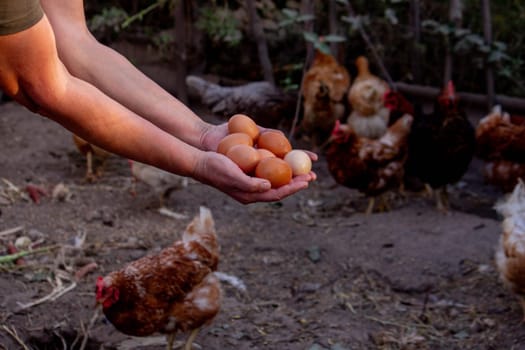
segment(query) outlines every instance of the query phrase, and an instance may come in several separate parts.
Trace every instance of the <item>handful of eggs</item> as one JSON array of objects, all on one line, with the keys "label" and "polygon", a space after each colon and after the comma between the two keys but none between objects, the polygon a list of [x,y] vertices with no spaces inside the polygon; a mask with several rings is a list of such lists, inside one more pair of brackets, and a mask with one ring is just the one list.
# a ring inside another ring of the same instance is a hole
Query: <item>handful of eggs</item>
[{"label": "handful of eggs", "polygon": [[289,183],[294,176],[310,173],[312,165],[311,160],[306,152],[299,150],[292,150],[292,146],[283,133],[275,130],[270,130],[260,133],[256,123],[249,117],[243,114],[236,114],[228,120],[228,130],[229,134],[222,139],[218,145],[217,152],[225,155],[235,163],[247,174],[266,179],[271,182],[272,188],[277,188]]}]

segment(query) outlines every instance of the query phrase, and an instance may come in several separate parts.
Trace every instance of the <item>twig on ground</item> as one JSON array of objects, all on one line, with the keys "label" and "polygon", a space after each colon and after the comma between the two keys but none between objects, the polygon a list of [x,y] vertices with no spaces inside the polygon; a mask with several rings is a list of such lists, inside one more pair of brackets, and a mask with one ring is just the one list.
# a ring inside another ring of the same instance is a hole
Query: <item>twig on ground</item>
[{"label": "twig on ground", "polygon": [[86,329],[83,322],[81,320],[81,327],[83,335],[83,339],[80,347],[79,350],[84,350],[87,344],[87,342],[89,338],[89,333],[90,331],[93,327],[100,314],[100,310],[101,309],[97,308],[94,313]]},{"label": "twig on ground", "polygon": [[63,295],[72,290],[78,285],[74,280],[69,286],[64,286],[63,280],[72,281],[72,278],[68,276],[63,273],[56,273],[55,280],[56,284],[51,292],[47,295],[41,298],[29,303],[17,303],[19,307],[18,311],[21,311],[43,303],[47,301],[55,301]]},{"label": "twig on ground", "polygon": [[394,326],[402,328],[413,328],[424,329],[428,330],[437,331],[433,326],[421,323],[422,322],[412,323],[405,323],[386,320],[382,320],[378,318],[370,316],[365,316],[365,318],[383,325]]},{"label": "twig on ground", "polygon": [[59,338],[62,344],[63,350],[67,350],[67,344],[65,340],[61,334],[56,331],[53,331],[53,334]]},{"label": "twig on ground", "polygon": [[9,187],[7,188],[19,194],[21,194],[22,193],[20,189],[11,182],[8,180],[4,178],[2,178],[2,181]]},{"label": "twig on ground", "polygon": [[4,178],[0,178],[7,186],[8,187],[4,190],[2,192],[3,197],[7,198],[10,202],[14,203],[17,197],[21,198],[25,200],[29,200],[29,195],[18,187],[8,180]]},{"label": "twig on ground", "polygon": [[158,209],[158,211],[160,214],[174,219],[177,220],[187,219],[187,215],[175,212],[168,209],[164,207],[162,207]]},{"label": "twig on ground", "polygon": [[17,233],[24,230],[25,227],[22,225],[9,229],[5,229],[7,230],[0,231],[0,237],[2,237]]},{"label": "twig on ground", "polygon": [[10,328],[6,325],[2,325],[2,329],[10,335],[24,350],[30,350],[30,349],[23,341],[18,335],[16,330],[14,326],[10,326],[12,327]]}]

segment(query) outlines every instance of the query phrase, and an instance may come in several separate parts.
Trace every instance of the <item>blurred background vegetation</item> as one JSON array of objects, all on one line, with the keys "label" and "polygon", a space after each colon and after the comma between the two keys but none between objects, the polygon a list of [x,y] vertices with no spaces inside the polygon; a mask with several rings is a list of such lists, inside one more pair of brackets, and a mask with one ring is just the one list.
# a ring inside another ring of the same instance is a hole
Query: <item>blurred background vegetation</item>
[{"label": "blurred background vegetation", "polygon": [[[353,73],[353,60],[362,53],[371,58],[372,71],[381,74],[367,44],[358,30],[359,25],[365,30],[386,69],[395,81],[440,87],[443,81],[446,54],[451,51],[453,58],[452,75],[458,90],[484,94],[486,90],[485,67],[493,67],[496,93],[516,97],[525,97],[525,0],[494,0],[490,2],[492,31],[492,42],[487,44],[483,32],[482,0],[462,0],[461,23],[451,21],[449,12],[451,0],[367,0],[335,1],[336,34],[329,16],[329,1],[308,1],[312,7],[311,15],[303,17],[301,10],[306,1],[282,0],[253,0],[263,31],[276,83],[285,88],[296,89],[299,85],[307,55],[307,44],[331,33],[344,41],[338,43],[337,57]],[[161,56],[164,62],[176,64],[181,55],[174,29],[177,24],[185,29],[186,36],[184,54],[188,74],[212,74],[239,81],[263,80],[258,50],[250,24],[249,14],[246,8],[248,0],[213,1],[163,0],[85,0],[86,12],[91,29],[98,39],[108,44],[126,41],[154,48]],[[419,41],[415,41],[413,6],[416,1],[419,7],[421,29]],[[183,23],[176,23],[176,10],[184,4]],[[414,63],[418,66],[419,76],[414,76]],[[348,2],[353,10],[349,15]]]}]

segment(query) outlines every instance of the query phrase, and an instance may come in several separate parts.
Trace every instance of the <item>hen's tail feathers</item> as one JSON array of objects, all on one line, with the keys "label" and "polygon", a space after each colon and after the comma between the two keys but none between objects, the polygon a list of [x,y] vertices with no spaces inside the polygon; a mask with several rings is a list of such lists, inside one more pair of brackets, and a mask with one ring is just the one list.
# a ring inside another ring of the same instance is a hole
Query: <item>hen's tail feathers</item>
[{"label": "hen's tail feathers", "polygon": [[520,228],[519,229],[523,232],[525,232],[525,185],[522,179],[518,179],[518,182],[515,187],[513,191],[509,196],[504,199],[497,202],[494,208],[499,213],[506,219],[511,218],[516,229]]},{"label": "hen's tail feathers", "polygon": [[228,283],[229,284],[234,287],[238,290],[242,292],[246,292],[247,288],[245,284],[239,277],[222,272],[216,271],[214,273],[217,278],[222,282]]},{"label": "hen's tail feathers", "polygon": [[194,235],[209,234],[215,232],[214,221],[211,210],[201,205],[198,215],[194,217],[193,221],[187,226],[185,234]]},{"label": "hen's tail feathers", "polygon": [[215,225],[211,210],[201,205],[199,215],[197,215],[187,227],[183,235],[183,241],[185,242],[197,240],[206,248],[211,252],[215,252],[217,248]]}]

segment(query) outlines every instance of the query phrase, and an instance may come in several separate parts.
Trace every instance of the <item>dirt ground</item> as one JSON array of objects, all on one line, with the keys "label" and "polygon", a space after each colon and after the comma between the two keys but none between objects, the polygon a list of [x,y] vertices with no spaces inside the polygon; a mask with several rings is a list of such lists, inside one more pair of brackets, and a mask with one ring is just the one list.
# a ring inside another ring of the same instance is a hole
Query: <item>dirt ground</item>
[{"label": "dirt ground", "polygon": [[[278,203],[241,205],[214,189],[195,183],[171,195],[167,207],[187,217],[175,219],[161,215],[155,210],[156,196],[144,185],[139,183],[136,198],[130,195],[131,178],[126,160],[116,157],[110,158],[100,179],[94,184],[84,182],[85,161],[76,151],[69,133],[56,124],[12,103],[0,105],[0,251],[7,252],[8,245],[21,237],[48,250],[26,256],[22,265],[0,264],[0,349],[165,349],[165,337],[133,338],[120,334],[94,308],[95,279],[135,259],[163,248],[177,238],[201,205],[209,207],[214,215],[221,246],[220,270],[239,278],[247,285],[244,292],[228,284],[223,285],[225,297],[221,311],[213,323],[198,335],[196,342],[202,349],[518,349],[525,348],[525,330],[519,305],[500,283],[493,262],[493,252],[500,233],[500,222],[492,207],[501,194],[484,185],[479,171],[480,161],[474,161],[468,174],[452,190],[452,209],[447,216],[437,212],[431,200],[414,195],[396,201],[392,211],[365,216],[366,200],[354,191],[336,185],[328,173],[323,157],[313,166],[319,178],[310,188]],[[49,193],[37,204],[30,200],[24,190],[29,183],[41,186]],[[98,264],[96,269],[76,279],[74,274],[93,263]]]}]

